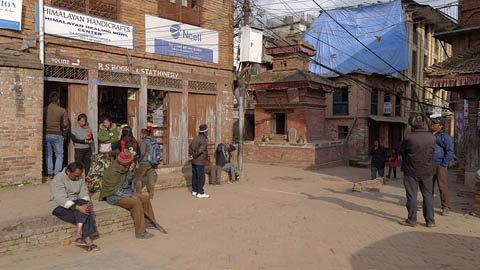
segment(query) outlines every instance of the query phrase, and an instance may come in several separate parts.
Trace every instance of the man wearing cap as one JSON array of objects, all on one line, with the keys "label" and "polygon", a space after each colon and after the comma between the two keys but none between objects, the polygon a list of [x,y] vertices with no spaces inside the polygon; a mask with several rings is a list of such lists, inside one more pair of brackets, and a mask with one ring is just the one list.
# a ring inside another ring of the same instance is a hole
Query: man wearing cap
[{"label": "man wearing cap", "polygon": [[[432,131],[436,138],[436,141],[434,158],[436,165],[436,172],[433,178],[434,184],[438,181],[438,186],[440,193],[441,202],[442,210],[442,216],[448,215],[450,207],[450,196],[448,186],[448,166],[453,158],[454,152],[454,145],[452,137],[447,133],[443,129],[445,122],[445,117],[437,117],[435,118],[431,118],[431,127]],[[431,191],[434,192],[434,189]]]},{"label": "man wearing cap", "polygon": [[155,228],[159,230],[162,229],[156,227],[156,222],[152,206],[149,197],[138,193],[133,193],[132,189],[132,185],[134,185],[134,173],[135,163],[133,163],[133,155],[130,151],[126,150],[118,155],[116,161],[109,167],[105,171],[102,183],[102,189],[100,195],[100,200],[106,200],[109,204],[121,207],[130,211],[132,217],[134,221],[136,239],[147,239],[153,237],[154,235],[146,231],[146,228]]},{"label": "man wearing cap", "polygon": [[204,193],[205,175],[205,166],[209,158],[207,149],[208,139],[207,135],[208,129],[207,125],[203,124],[199,126],[199,135],[194,138],[189,148],[189,159],[192,163],[192,196],[196,196],[198,198],[207,198],[210,196]]},{"label": "man wearing cap", "polygon": [[406,192],[408,217],[405,221],[398,222],[402,225],[407,226],[416,226],[417,222],[417,193],[419,187],[422,194],[423,200],[423,214],[427,227],[435,227],[433,200],[433,176],[435,172],[434,156],[435,142],[435,137],[428,131],[424,127],[424,118],[421,116],[416,116],[409,119],[410,124],[414,130],[411,134],[405,135],[400,147],[400,153],[402,153],[404,165],[404,184]]}]

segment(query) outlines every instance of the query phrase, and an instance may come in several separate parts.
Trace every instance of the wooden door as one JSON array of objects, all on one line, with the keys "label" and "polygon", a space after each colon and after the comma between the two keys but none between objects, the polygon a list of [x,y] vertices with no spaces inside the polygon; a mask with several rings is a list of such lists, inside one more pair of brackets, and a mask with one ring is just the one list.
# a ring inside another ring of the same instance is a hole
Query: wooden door
[{"label": "wooden door", "polygon": [[167,149],[168,149],[169,164],[181,164],[182,158],[182,143],[186,143],[182,141],[181,129],[182,121],[182,93],[173,92],[169,92],[167,96],[167,102],[168,110],[167,108],[168,118],[168,145]]},{"label": "wooden door", "polygon": [[[88,85],[69,84],[68,89],[68,101],[67,112],[69,116],[70,123],[72,127],[77,125],[77,118],[80,113],[88,114]],[[68,141],[69,146],[68,147],[68,163],[73,162],[74,160],[74,152],[73,145],[70,139]],[[96,125],[96,123],[89,122],[90,125]]]},{"label": "wooden door", "polygon": [[213,160],[213,154],[215,145],[216,125],[216,95],[190,94],[189,93],[188,100],[188,141],[190,144],[194,137],[198,135],[198,127],[202,124],[207,124],[209,130],[208,135],[209,141],[208,149],[211,160]]},{"label": "wooden door", "polygon": [[134,137],[135,137],[138,141],[140,132],[139,127],[139,91],[136,89],[128,89],[127,100],[127,122],[128,124],[132,129]]}]

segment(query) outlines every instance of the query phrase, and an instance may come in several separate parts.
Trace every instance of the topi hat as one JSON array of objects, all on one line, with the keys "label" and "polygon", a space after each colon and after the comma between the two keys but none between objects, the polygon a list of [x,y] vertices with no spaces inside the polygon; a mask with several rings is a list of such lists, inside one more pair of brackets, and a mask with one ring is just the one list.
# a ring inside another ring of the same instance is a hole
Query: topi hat
[{"label": "topi hat", "polygon": [[208,126],[205,124],[203,124],[199,126],[199,132],[202,133],[206,132],[208,130]]},{"label": "topi hat", "polygon": [[117,162],[122,166],[126,166],[124,167],[130,166],[133,161],[133,154],[129,151],[124,151],[120,153],[117,158]]},{"label": "topi hat", "polygon": [[434,123],[439,124],[443,126],[445,125],[445,118],[443,117],[434,117],[436,118],[431,118],[431,121]]}]

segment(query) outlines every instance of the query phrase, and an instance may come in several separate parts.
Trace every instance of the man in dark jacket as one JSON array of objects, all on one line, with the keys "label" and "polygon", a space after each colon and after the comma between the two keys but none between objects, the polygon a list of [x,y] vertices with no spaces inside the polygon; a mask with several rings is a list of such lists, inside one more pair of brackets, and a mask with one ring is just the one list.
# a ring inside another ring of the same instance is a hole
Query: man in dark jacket
[{"label": "man in dark jacket", "polygon": [[210,196],[204,193],[205,175],[205,166],[208,160],[209,160],[207,147],[208,143],[208,139],[207,135],[208,129],[207,125],[203,124],[199,126],[199,135],[194,138],[189,148],[189,159],[192,163],[192,196],[196,196],[198,198],[207,198]]},{"label": "man in dark jacket", "polygon": [[229,172],[230,176],[230,183],[238,179],[239,175],[236,167],[231,161],[231,152],[235,151],[237,149],[231,144],[228,143],[224,144],[220,144],[217,146],[216,153],[217,180],[216,181],[218,185],[220,183],[219,179],[221,174],[220,170]]},{"label": "man in dark jacket", "polygon": [[384,177],[384,173],[385,163],[387,159],[387,153],[383,147],[384,146],[380,145],[379,140],[375,138],[374,142],[374,146],[370,149],[369,153],[372,157],[371,164],[371,179],[376,179],[377,170],[380,177]]},{"label": "man in dark jacket", "polygon": [[[436,142],[435,149],[434,159],[436,166],[436,173],[433,178],[434,186],[437,181],[440,194],[442,210],[442,216],[447,216],[449,211],[450,205],[450,196],[448,186],[448,166],[453,158],[454,152],[454,143],[452,137],[443,130],[445,122],[445,118],[441,117],[431,118],[431,125],[432,131],[436,138]],[[434,188],[432,191],[434,192]]]},{"label": "man in dark jacket", "polygon": [[[60,106],[60,98],[58,92],[52,92],[49,97],[49,104],[45,109],[44,114],[45,112],[44,139],[44,145],[48,177],[49,181],[53,180],[53,176],[59,173],[62,169],[63,163],[64,141],[69,129],[69,124],[66,110]],[[55,153],[55,167],[53,163],[53,153]]]},{"label": "man in dark jacket", "polygon": [[409,123],[414,128],[414,132],[405,136],[400,148],[400,153],[402,153],[404,160],[404,184],[406,191],[407,202],[406,205],[408,212],[408,218],[404,221],[398,222],[402,225],[409,226],[415,226],[417,222],[417,192],[419,186],[423,199],[423,215],[425,219],[427,227],[435,227],[433,200],[433,181],[432,177],[435,172],[434,156],[435,142],[435,137],[428,131],[424,129],[424,118],[420,116],[410,118]]}]

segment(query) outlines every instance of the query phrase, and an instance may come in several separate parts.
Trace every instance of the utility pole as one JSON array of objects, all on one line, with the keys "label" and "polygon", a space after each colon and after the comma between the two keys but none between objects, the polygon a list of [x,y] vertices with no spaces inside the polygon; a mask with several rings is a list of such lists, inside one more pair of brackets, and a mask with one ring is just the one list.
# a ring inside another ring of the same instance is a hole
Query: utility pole
[{"label": "utility pole", "polygon": [[[246,91],[246,84],[247,70],[248,63],[240,63],[242,68],[240,73],[241,79],[239,95],[239,136],[238,159],[238,166],[239,170],[243,170],[243,155],[244,133],[244,124],[245,120],[244,113],[244,99]],[[249,23],[250,11],[250,0],[244,0],[243,9],[244,16],[243,21],[243,26],[248,26],[250,22]],[[240,37],[243,38],[245,37]]]}]

